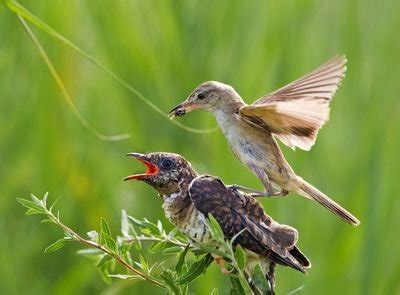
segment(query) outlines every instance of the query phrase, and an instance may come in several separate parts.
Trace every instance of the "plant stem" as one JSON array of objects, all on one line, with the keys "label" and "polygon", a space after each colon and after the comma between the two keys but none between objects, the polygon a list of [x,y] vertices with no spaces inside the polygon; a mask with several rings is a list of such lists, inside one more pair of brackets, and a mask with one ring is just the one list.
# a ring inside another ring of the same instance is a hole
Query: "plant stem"
[{"label": "plant stem", "polygon": [[160,287],[165,288],[164,284],[157,280],[145,274],[138,270],[128,263],[121,257],[116,253],[105,247],[93,241],[85,239],[77,233],[67,226],[62,223],[59,218],[54,215],[51,211],[46,208],[45,209],[48,216],[55,224],[61,228],[76,241],[82,244],[84,244],[90,247],[96,248],[109,255],[131,272],[141,277],[145,280]]},{"label": "plant stem", "polygon": [[170,239],[169,237],[160,238],[154,237],[139,236],[135,237],[132,237],[126,238],[125,237],[124,242],[128,243],[132,243],[136,241],[146,241],[157,242],[166,241],[174,245],[182,247],[186,247],[188,245],[185,243],[183,243],[177,240]]}]

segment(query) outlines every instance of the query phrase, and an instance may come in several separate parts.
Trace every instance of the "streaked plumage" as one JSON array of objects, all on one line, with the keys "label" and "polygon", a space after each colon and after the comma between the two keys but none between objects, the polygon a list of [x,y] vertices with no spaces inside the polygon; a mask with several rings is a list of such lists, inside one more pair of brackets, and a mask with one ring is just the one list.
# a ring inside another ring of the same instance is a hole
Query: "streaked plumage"
[{"label": "streaked plumage", "polygon": [[[353,225],[359,225],[359,220],[350,213],[296,174],[287,162],[274,137],[279,138],[283,143],[292,148],[298,147],[305,150],[309,150],[315,142],[319,130],[328,119],[329,115],[329,104],[341,81],[346,71],[346,57],[335,57],[307,75],[273,92],[262,97],[251,105],[247,105],[236,91],[230,86],[219,82],[211,81],[199,85],[192,93],[187,100],[173,109],[170,114],[180,116],[197,108],[206,110],[213,113],[233,153],[241,163],[248,167],[262,182],[266,190],[266,195],[285,195],[289,192],[294,192],[309,199],[313,199],[347,222]],[[281,188],[280,192],[276,192],[276,188]]]},{"label": "streaked plumage", "polygon": [[[184,158],[177,154],[165,153],[136,154],[132,153],[131,155],[145,164],[152,173],[139,174],[130,176],[125,179],[137,179],[148,183],[158,191],[163,200],[163,207],[167,218],[195,243],[202,243],[215,245],[206,223],[207,215],[212,214],[218,222],[223,230],[225,236],[228,240],[244,229],[247,229],[234,241],[247,251],[250,261],[247,270],[250,274],[255,261],[259,262],[267,269],[271,263],[276,263],[288,266],[303,272],[311,266],[310,262],[300,251],[296,245],[298,238],[298,233],[294,228],[279,224],[266,214],[260,204],[252,197],[224,185],[222,181],[215,177],[206,175],[199,175]],[[167,160],[170,164],[164,165]]]}]

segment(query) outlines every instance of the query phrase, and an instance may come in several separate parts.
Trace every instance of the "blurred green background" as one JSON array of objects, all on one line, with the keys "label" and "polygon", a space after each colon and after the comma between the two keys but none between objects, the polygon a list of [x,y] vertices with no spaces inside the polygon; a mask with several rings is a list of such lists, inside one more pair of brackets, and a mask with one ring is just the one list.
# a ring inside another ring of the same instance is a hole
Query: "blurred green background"
[{"label": "blurred green background", "polygon": [[[310,152],[283,150],[296,172],[342,204],[362,220],[362,226],[351,228],[319,206],[299,197],[262,200],[266,210],[276,220],[297,227],[300,233],[299,245],[312,261],[313,267],[307,276],[287,268],[279,267],[277,277],[278,294],[285,294],[303,285],[303,294],[400,294],[400,249],[398,224],[400,219],[399,176],[400,112],[399,87],[400,69],[400,1],[167,1],[21,1],[27,8],[124,78],[166,112],[188,95],[195,86],[206,80],[218,80],[232,85],[249,102],[313,69],[335,54],[344,53],[349,59],[347,75],[333,101],[330,121],[320,133],[317,143]],[[54,63],[81,113],[97,129],[107,134],[131,132],[131,139],[117,142],[101,141],[81,125],[69,109],[43,61],[13,13],[0,3],[0,294],[162,294],[160,290],[143,283],[117,282],[110,286],[104,284],[91,262],[74,254],[80,247],[73,245],[53,254],[43,255],[43,249],[62,234],[54,226],[40,225],[38,217],[26,217],[15,197],[28,197],[31,192],[41,196],[48,190],[52,200],[59,198],[58,205],[64,222],[82,233],[98,227],[100,216],[108,219],[115,234],[119,231],[120,210],[124,208],[133,216],[160,219],[166,224],[160,200],[152,189],[141,183],[120,181],[129,174],[143,168],[125,157],[126,152],[169,151],[181,153],[201,172],[220,176],[227,183],[236,183],[261,188],[259,181],[233,157],[220,131],[204,135],[190,133],[175,126],[145,105],[132,94],[82,57],[41,31],[34,29]],[[190,285],[194,294],[208,294],[216,285],[222,292],[229,285],[228,279],[214,265],[205,276]],[[196,128],[211,128],[216,124],[211,114],[196,112],[179,121]],[[149,259],[156,262],[158,257],[152,254]]]}]

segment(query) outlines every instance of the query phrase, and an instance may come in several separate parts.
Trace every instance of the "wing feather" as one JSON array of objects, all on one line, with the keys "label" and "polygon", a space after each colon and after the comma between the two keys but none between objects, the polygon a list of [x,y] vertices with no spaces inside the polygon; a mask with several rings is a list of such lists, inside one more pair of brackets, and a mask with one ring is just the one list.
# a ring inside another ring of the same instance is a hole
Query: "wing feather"
[{"label": "wing feather", "polygon": [[[240,193],[225,186],[222,181],[217,178],[207,175],[198,177],[190,183],[189,192],[190,198],[196,208],[206,216],[211,213],[218,222],[223,230],[226,237],[230,238],[244,229],[247,229],[234,241],[249,250],[262,255],[266,255],[275,261],[282,264],[287,265],[304,272],[304,267],[290,252],[295,246],[298,235],[295,229],[285,225],[281,225],[272,220],[264,211],[259,203],[253,198]],[[280,257],[278,260],[273,257]]]},{"label": "wing feather", "polygon": [[312,72],[297,80],[273,92],[262,97],[251,105],[243,107],[238,111],[243,119],[251,123],[266,129],[277,137],[286,145],[292,148],[298,147],[304,150],[310,150],[316,139],[319,130],[329,118],[329,104],[338,87],[345,74],[347,59],[343,56],[338,56],[325,63]]}]

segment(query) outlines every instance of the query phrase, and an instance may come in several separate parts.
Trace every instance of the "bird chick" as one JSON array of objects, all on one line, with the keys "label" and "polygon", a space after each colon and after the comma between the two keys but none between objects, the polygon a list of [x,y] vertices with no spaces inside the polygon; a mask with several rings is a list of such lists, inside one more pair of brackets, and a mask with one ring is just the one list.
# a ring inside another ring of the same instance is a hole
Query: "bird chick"
[{"label": "bird chick", "polygon": [[[163,201],[163,208],[169,221],[178,228],[191,240],[194,245],[198,244],[215,245],[207,224],[208,215],[212,214],[222,228],[225,238],[229,240],[237,234],[242,232],[235,240],[235,245],[241,245],[248,255],[246,273],[250,276],[256,264],[260,263],[272,287],[274,283],[273,271],[275,263],[291,267],[304,273],[312,266],[307,257],[303,255],[296,245],[298,238],[297,230],[289,226],[279,224],[266,214],[255,198],[224,185],[220,179],[207,175],[199,175],[183,157],[177,154],[169,153],[151,153],[145,154],[131,153],[127,154],[143,163],[148,168],[145,173],[130,175],[124,180],[139,180],[148,184],[157,190]],[[220,257],[215,257],[220,264]]]}]

